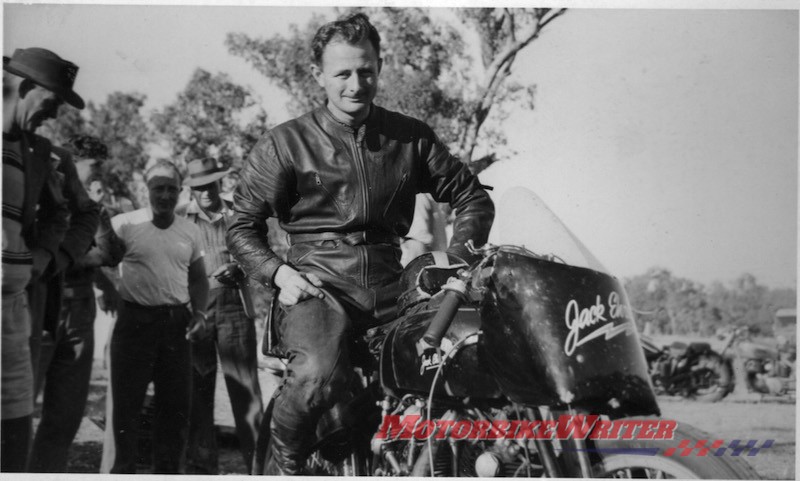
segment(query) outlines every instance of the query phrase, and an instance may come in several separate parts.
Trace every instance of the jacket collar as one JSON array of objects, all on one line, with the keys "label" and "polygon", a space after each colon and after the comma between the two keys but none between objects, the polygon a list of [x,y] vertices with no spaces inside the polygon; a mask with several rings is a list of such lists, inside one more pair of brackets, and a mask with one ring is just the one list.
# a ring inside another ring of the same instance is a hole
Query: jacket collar
[{"label": "jacket collar", "polygon": [[317,111],[323,120],[324,125],[338,131],[343,131],[352,134],[364,131],[371,131],[378,128],[380,124],[380,108],[373,103],[370,106],[370,113],[362,126],[356,129],[338,120],[329,110],[326,104],[318,108]]}]

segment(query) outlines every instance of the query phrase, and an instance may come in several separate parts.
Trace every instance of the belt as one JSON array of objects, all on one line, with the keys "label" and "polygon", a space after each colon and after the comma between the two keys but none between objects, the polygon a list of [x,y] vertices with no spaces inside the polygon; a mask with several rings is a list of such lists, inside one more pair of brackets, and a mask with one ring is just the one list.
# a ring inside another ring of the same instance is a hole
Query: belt
[{"label": "belt", "polygon": [[400,242],[400,237],[386,232],[373,230],[359,231],[349,233],[331,232],[287,234],[287,240],[289,245],[293,245],[302,243],[315,242],[330,240],[341,240],[349,245],[354,246],[369,244],[389,244],[399,248]]},{"label": "belt", "polygon": [[161,305],[151,306],[143,305],[129,301],[123,300],[124,306],[129,308],[142,310],[149,311],[162,311],[160,312],[179,310],[184,310],[189,309],[188,304]]}]

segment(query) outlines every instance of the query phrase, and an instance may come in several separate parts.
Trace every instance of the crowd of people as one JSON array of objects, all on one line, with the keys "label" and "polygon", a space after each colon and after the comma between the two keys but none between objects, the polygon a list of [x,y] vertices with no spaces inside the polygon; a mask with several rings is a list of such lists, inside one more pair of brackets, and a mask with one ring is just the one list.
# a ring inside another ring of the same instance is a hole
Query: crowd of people
[{"label": "crowd of people", "polygon": [[[268,131],[250,154],[241,172],[232,172],[212,158],[192,159],[182,169],[167,160],[157,160],[143,174],[150,205],[136,210],[130,201],[110,196],[99,169],[109,150],[98,138],[79,135],[60,147],[35,133],[43,121],[57,116],[63,103],[82,110],[85,101],[72,89],[79,67],[48,50],[22,47],[4,59],[3,110],[2,471],[65,472],[70,448],[86,407],[94,350],[94,324],[97,307],[117,314],[110,342],[110,377],[106,420],[110,441],[105,447],[103,463],[111,473],[136,473],[138,425],[149,384],[153,384],[152,472],[217,474],[218,456],[214,424],[214,398],[218,364],[225,380],[245,469],[250,471],[262,418],[269,436],[265,474],[299,474],[310,451],[310,436],[321,414],[338,400],[350,379],[349,338],[394,316],[402,264],[425,250],[446,248],[453,256],[470,258],[465,242],[485,243],[493,217],[493,205],[482,185],[423,122],[374,105],[381,68],[380,35],[364,14],[357,14],[323,25],[312,40],[311,74],[328,97],[326,105]],[[274,289],[279,305],[275,318],[286,369],[265,415],[258,377],[252,286],[254,282]],[[268,245],[267,218],[275,217],[288,234],[289,250],[283,259]],[[452,239],[446,247],[443,216],[436,202],[448,202],[455,213]],[[41,391],[41,419],[33,436],[34,403]],[[191,191],[189,202],[179,205],[183,188]]]}]

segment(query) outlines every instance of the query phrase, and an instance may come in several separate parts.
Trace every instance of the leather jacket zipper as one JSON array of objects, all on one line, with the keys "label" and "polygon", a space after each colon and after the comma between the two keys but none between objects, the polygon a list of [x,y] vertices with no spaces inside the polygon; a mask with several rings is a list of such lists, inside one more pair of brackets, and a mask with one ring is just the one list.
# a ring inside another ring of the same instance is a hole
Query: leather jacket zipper
[{"label": "leather jacket zipper", "polygon": [[383,218],[387,217],[389,210],[392,206],[393,203],[398,194],[403,187],[408,178],[408,172],[404,172],[398,185],[394,192],[392,194],[383,212]]},{"label": "leather jacket zipper", "polygon": [[314,172],[315,180],[316,185],[321,188],[325,192],[336,209],[340,217],[344,218],[343,213],[338,203],[335,198],[322,181],[321,178],[317,172]]},{"label": "leather jacket zipper", "polygon": [[[359,177],[359,184],[360,182],[364,209],[364,215],[363,224],[368,226],[370,217],[369,192],[363,157],[360,144],[358,141],[358,131],[355,131],[351,139],[355,156],[355,162]],[[368,256],[366,246],[357,246],[361,259],[361,270],[362,284],[365,288],[369,288],[368,271]]]},{"label": "leather jacket zipper", "polygon": [[369,196],[366,173],[361,149],[356,138],[357,133],[354,133],[351,139],[353,144],[353,148],[355,156],[355,162],[361,186],[361,191],[364,209],[364,215],[363,224],[368,225],[370,217],[369,212]]}]

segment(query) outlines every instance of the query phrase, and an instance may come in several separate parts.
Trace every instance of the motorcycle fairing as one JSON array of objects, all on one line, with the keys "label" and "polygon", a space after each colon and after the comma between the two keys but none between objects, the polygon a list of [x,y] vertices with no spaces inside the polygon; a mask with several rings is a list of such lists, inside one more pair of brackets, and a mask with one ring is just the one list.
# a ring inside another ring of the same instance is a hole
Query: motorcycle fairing
[{"label": "motorcycle fairing", "polygon": [[524,254],[517,248],[500,248],[495,260],[490,289],[482,307],[483,333],[478,345],[478,356],[494,374],[501,391],[513,401],[529,405],[569,406],[585,408],[593,413],[613,416],[659,414],[657,405],[626,294],[620,282],[607,274],[587,268],[572,266]]}]

